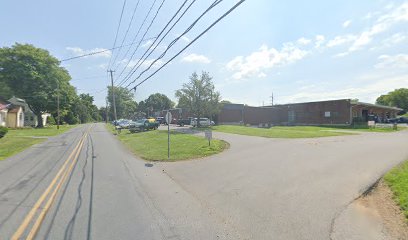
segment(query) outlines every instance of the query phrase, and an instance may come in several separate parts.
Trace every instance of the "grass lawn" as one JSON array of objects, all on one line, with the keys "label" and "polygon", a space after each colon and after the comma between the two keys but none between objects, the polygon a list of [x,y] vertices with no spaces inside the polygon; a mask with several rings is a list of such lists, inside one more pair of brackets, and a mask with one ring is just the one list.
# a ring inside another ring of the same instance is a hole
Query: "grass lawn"
[{"label": "grass lawn", "polygon": [[7,158],[35,144],[45,141],[46,137],[53,136],[60,134],[76,126],[74,125],[62,125],[58,131],[55,126],[51,127],[47,127],[40,129],[31,128],[17,129],[9,129],[8,133],[2,138],[0,138],[0,160]]},{"label": "grass lawn", "polygon": [[[211,146],[208,146],[208,141],[203,137],[171,131],[170,136],[170,159],[167,158],[167,131],[163,130],[154,130],[132,134],[127,130],[122,130],[122,132],[117,135],[120,141],[124,143],[134,154],[146,160],[153,160],[174,161],[198,158],[209,156],[221,152],[228,147],[228,142],[213,139],[211,142]],[[112,125],[107,125],[107,128],[114,133],[115,131]]]},{"label": "grass lawn", "polygon": [[407,128],[405,127],[398,126],[397,130],[395,130],[391,127],[378,127],[374,128],[362,127],[356,127],[354,128],[346,126],[326,126],[326,128],[334,130],[341,130],[366,132],[394,132],[404,130]]},{"label": "grass lawn", "polygon": [[226,125],[220,125],[218,126],[214,126],[211,128],[215,131],[244,135],[265,137],[272,138],[306,138],[325,137],[332,136],[349,135],[353,133],[341,132],[336,132],[331,128],[324,127],[304,126],[293,126],[291,127],[277,126],[269,128],[260,128],[240,126]]},{"label": "grass lawn", "polygon": [[408,221],[408,161],[407,161],[402,164],[394,168],[389,172],[385,175],[384,179],[385,181],[391,189],[394,194],[394,198],[399,206],[400,206]]}]

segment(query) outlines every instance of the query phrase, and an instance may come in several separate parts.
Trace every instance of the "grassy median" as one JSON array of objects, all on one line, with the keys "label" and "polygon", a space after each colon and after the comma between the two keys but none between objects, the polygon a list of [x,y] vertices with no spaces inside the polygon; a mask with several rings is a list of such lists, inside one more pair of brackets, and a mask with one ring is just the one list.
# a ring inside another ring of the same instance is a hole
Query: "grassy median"
[{"label": "grassy median", "polygon": [[402,164],[394,168],[389,172],[385,175],[384,179],[394,194],[394,198],[406,217],[408,222],[408,161],[407,161]]},{"label": "grassy median", "polygon": [[48,137],[57,135],[62,133],[76,126],[74,125],[62,125],[59,130],[54,126],[50,127],[46,127],[39,129],[33,128],[9,129],[8,133],[2,138],[0,138],[0,161],[22,151],[27,148],[35,144],[45,141]]},{"label": "grassy median", "polygon": [[[170,159],[168,159],[167,152],[167,131],[163,130],[154,130],[136,133],[131,133],[127,130],[122,130],[121,134],[117,134],[119,140],[136,155],[146,160],[175,161],[183,160],[206,157],[221,152],[228,147],[228,143],[224,141],[213,139],[211,142],[211,146],[208,146],[208,142],[204,137],[172,131],[170,133]],[[109,130],[114,131],[112,125],[108,125]]]},{"label": "grassy median", "polygon": [[226,125],[221,125],[217,126],[213,126],[212,129],[215,131],[236,134],[254,136],[273,138],[309,138],[322,137],[335,136],[348,135],[353,134],[346,132],[337,132],[330,128],[323,127],[305,126],[293,126],[289,127],[277,126],[269,128],[260,128],[240,126]]}]

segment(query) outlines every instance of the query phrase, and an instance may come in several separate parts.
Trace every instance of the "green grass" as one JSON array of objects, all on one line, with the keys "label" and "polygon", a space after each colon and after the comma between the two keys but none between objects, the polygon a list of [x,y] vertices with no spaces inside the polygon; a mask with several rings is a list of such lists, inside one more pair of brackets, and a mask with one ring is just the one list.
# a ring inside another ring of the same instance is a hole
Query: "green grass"
[{"label": "green grass", "polygon": [[[167,156],[167,131],[159,130],[154,130],[132,134],[127,130],[123,130],[117,136],[120,141],[136,155],[146,160],[175,161],[199,158],[209,156],[221,152],[228,147],[228,143],[224,141],[213,139],[211,142],[211,146],[208,146],[208,142],[204,137],[172,131],[170,137],[170,160]],[[112,125],[107,125],[108,129],[113,132],[115,131]]]},{"label": "green grass", "polygon": [[31,128],[15,129],[9,129],[8,133],[2,138],[0,138],[0,160],[5,159],[35,144],[40,143],[46,140],[46,137],[53,136],[60,134],[76,126],[74,125],[62,125],[58,131],[55,126],[51,127],[47,127],[40,129]]},{"label": "green grass", "polygon": [[385,175],[384,179],[394,194],[394,198],[402,210],[408,221],[408,161],[407,161],[402,164],[394,168],[389,172]]},{"label": "green grass", "polygon": [[378,127],[374,128],[364,127],[359,127],[341,126],[323,126],[326,128],[336,130],[358,131],[363,132],[394,132],[404,130],[407,128],[405,127],[398,126],[397,130],[395,130],[391,127]]},{"label": "green grass", "polygon": [[353,133],[341,132],[337,132],[330,128],[325,127],[305,126],[295,126],[289,127],[277,126],[269,128],[260,128],[240,126],[226,125],[220,125],[218,126],[214,126],[211,128],[215,131],[244,135],[264,137],[273,138],[306,138],[325,137],[332,136],[349,135]]}]

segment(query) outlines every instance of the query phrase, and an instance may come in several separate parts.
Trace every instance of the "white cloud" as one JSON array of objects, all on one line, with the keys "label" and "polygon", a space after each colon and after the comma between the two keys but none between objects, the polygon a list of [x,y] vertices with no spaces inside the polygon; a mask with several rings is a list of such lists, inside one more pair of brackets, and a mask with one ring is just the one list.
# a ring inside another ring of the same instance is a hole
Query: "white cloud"
[{"label": "white cloud", "polygon": [[322,35],[316,35],[315,38],[315,46],[316,48],[320,48],[325,41],[325,37]]},{"label": "white cloud", "polygon": [[344,27],[342,28],[346,28],[350,26],[352,22],[351,20],[346,20],[348,21],[343,22],[342,26]]},{"label": "white cloud", "polygon": [[298,44],[303,45],[307,45],[311,43],[311,40],[309,39],[307,39],[303,37],[301,39],[300,37],[297,41]]},{"label": "white cloud", "polygon": [[362,101],[375,103],[375,99],[382,94],[386,93],[400,87],[408,85],[408,75],[401,75],[387,78],[375,79],[369,82],[365,86],[353,87],[353,86],[343,89],[339,90],[335,90],[323,88],[311,88],[306,92],[303,91],[298,93],[287,96],[284,96],[281,98],[283,102],[291,103],[296,102],[302,102],[335,99],[351,99],[356,98]]},{"label": "white cloud", "polygon": [[153,42],[152,40],[150,40],[146,41],[143,45],[142,43],[141,47],[146,48],[150,46]]},{"label": "white cloud", "polygon": [[100,52],[102,53],[99,53],[84,57],[84,58],[91,57],[97,58],[98,57],[108,58],[111,57],[112,52],[111,51],[104,48],[96,48],[88,50],[85,50],[81,48],[77,47],[66,47],[66,49],[74,54],[74,56],[79,56],[92,53]]},{"label": "white cloud", "polygon": [[351,52],[358,50],[372,42],[373,38],[377,35],[386,31],[392,26],[397,23],[405,21],[408,21],[408,3],[404,3],[396,8],[390,9],[393,7],[389,8],[390,12],[386,14],[379,16],[373,26],[367,30],[362,32],[354,42],[349,49],[350,53]]},{"label": "white cloud", "polygon": [[334,39],[328,41],[326,45],[326,46],[330,48],[333,47],[341,45],[354,41],[356,38],[356,36],[354,35],[349,34],[347,35],[336,36]]},{"label": "white cloud", "polygon": [[191,41],[188,37],[184,36],[182,36],[181,39],[186,42],[190,42]]},{"label": "white cloud", "polygon": [[377,68],[408,68],[408,54],[399,54],[391,56],[389,55],[382,55],[379,57],[377,58],[381,61],[379,63],[374,66]]},{"label": "white cloud", "polygon": [[236,80],[239,80],[243,78],[247,78],[255,76],[259,76],[265,70],[280,66],[284,66],[295,62],[305,57],[308,53],[308,51],[300,49],[300,48],[292,43],[285,43],[280,51],[274,48],[268,48],[267,45],[263,45],[256,51],[245,57],[243,56],[238,56],[233,59],[227,63],[226,68],[231,71],[235,72],[232,77]]},{"label": "white cloud", "polygon": [[264,78],[268,76],[263,72],[262,72],[260,73],[259,73],[257,77],[260,78]]},{"label": "white cloud", "polygon": [[202,63],[207,64],[211,62],[211,60],[207,57],[206,56],[193,53],[186,56],[181,59],[182,62],[190,62]]},{"label": "white cloud", "polygon": [[[328,47],[332,47],[347,44],[349,44],[347,52],[343,52],[335,55],[335,57],[340,57],[345,56],[352,52],[359,50],[372,43],[376,36],[386,32],[398,23],[408,21],[408,2],[400,5],[396,7],[392,5],[388,6],[385,8],[387,12],[382,14],[378,12],[373,13],[369,13],[366,17],[366,19],[376,17],[373,24],[367,29],[357,34],[349,34],[337,36],[333,39],[328,41],[326,45]],[[397,42],[405,40],[406,36],[405,37],[401,34],[388,39],[391,43],[392,41]],[[351,22],[350,20],[343,22],[343,27],[349,26]]]},{"label": "white cloud", "polygon": [[384,41],[383,41],[385,45],[392,45],[397,44],[403,42],[408,39],[408,38],[407,34],[403,33],[396,33],[391,36],[391,37],[384,39]]}]

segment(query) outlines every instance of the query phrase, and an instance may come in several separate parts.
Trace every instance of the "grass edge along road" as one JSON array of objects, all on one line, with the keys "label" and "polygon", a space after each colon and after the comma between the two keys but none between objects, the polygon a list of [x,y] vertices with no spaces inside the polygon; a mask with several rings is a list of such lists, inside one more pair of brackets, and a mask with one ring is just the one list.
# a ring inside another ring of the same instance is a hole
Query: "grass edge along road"
[{"label": "grass edge along road", "polygon": [[[330,126],[276,126],[269,128],[263,128],[251,127],[232,125],[217,125],[210,128],[214,131],[235,134],[253,136],[272,138],[309,138],[324,137],[337,136],[358,134],[359,131],[368,132],[395,132],[395,130],[388,128],[379,128],[375,129],[363,128],[336,127]],[[402,130],[407,128],[399,127],[398,130]],[[206,128],[198,129],[199,130],[203,130]]]},{"label": "grass edge along road", "polygon": [[333,128],[320,127],[310,126],[292,126],[288,127],[284,126],[276,126],[269,128],[261,128],[241,126],[229,125],[219,125],[211,127],[215,131],[243,135],[254,136],[272,138],[309,138],[324,137],[335,136],[350,135],[353,133],[345,132],[339,132],[333,131],[332,132]]},{"label": "grass edge along road", "polygon": [[[87,137],[93,126],[92,124],[83,134],[81,138],[75,147],[65,161],[61,167],[56,175],[25,217],[13,235],[11,239],[14,240],[22,239],[22,236],[27,232],[29,233],[25,239],[30,240],[34,239],[39,230],[44,219],[48,211],[52,205],[55,199],[58,192],[72,171],[78,159],[80,153],[82,149],[84,143]],[[27,229],[35,216],[37,216],[32,225],[30,230]],[[43,204],[47,198],[48,196],[48,200]]]},{"label": "grass edge along road", "polygon": [[384,179],[387,184],[393,193],[395,202],[399,205],[408,223],[408,160],[395,167],[387,173],[384,177]]},{"label": "grass edge along road", "polygon": [[[123,131],[115,136],[135,155],[145,160],[152,161],[158,160],[161,161],[176,161],[200,158],[210,156],[221,152],[229,147],[229,145],[226,141],[215,139],[211,139],[211,146],[208,146],[208,141],[204,137],[172,131],[170,133],[170,159],[167,158],[167,130],[154,130],[136,133],[131,133],[127,130],[121,130]],[[117,133],[116,132],[112,124],[105,125],[107,129],[113,133]]]},{"label": "grass edge along road", "polygon": [[35,144],[40,143],[44,141],[49,137],[61,134],[73,128],[78,125],[61,125],[59,130],[54,126],[50,127],[38,128],[33,128],[9,129],[8,133],[2,138],[0,138],[0,161],[12,156],[18,153]]}]

